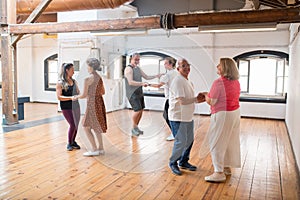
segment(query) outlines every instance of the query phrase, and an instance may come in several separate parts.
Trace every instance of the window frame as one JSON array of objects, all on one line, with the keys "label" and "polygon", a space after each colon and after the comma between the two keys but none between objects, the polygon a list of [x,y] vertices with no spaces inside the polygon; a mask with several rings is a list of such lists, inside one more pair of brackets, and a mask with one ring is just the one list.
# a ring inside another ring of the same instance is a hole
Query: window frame
[{"label": "window frame", "polygon": [[57,60],[58,56],[58,54],[55,54],[50,56],[44,60],[44,90],[47,91],[56,91],[56,88],[49,87],[49,75],[48,70],[49,72],[49,66],[48,64],[50,60]]},{"label": "window frame", "polygon": [[[171,56],[166,54],[152,51],[148,51],[146,52],[141,52],[139,53],[141,58],[144,57],[150,56],[154,56],[157,57],[158,61],[158,65],[157,65],[159,73],[163,73],[159,70],[161,70],[161,66],[160,65],[164,60],[167,57],[171,57]],[[145,96],[162,97],[164,97],[164,93],[162,88],[156,89],[158,88],[149,89],[149,87],[143,87],[143,91]]]},{"label": "window frame", "polygon": [[[257,58],[273,58],[277,59],[276,64],[276,73],[275,77],[276,81],[275,88],[275,94],[277,93],[277,89],[278,85],[277,86],[278,77],[279,77],[277,73],[278,67],[278,63],[279,59],[284,61],[284,66],[283,85],[282,89],[284,92],[284,87],[286,87],[285,83],[285,79],[287,78],[285,67],[288,66],[289,56],[289,55],[283,52],[267,50],[260,50],[256,51],[253,51],[245,53],[242,54],[235,57],[234,58],[234,59],[237,63],[239,68],[239,61],[241,60],[243,61],[252,59]],[[271,95],[267,95],[263,96],[255,95],[248,94],[249,90],[249,77],[251,73],[250,67],[250,62],[248,62],[248,73],[247,88],[247,92],[241,92],[240,101],[249,102],[254,102],[275,103],[286,103],[287,94],[285,93],[286,94],[281,93],[281,96]]]}]

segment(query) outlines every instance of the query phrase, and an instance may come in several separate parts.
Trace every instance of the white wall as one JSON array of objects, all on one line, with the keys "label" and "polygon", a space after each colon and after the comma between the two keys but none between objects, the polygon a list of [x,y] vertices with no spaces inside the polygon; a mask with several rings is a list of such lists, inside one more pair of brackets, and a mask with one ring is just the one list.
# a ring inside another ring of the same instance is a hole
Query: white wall
[{"label": "white wall", "polygon": [[299,121],[300,117],[300,78],[299,80],[300,74],[300,70],[299,66],[300,60],[299,53],[300,55],[300,37],[298,31],[300,24],[295,24],[291,26],[290,54],[290,58],[289,85],[287,100],[286,118],[286,122],[292,145],[298,167],[299,169],[300,163],[300,125]]},{"label": "white wall", "polygon": [[[124,37],[113,38],[109,36],[99,37],[94,36],[88,32],[82,32],[80,33],[60,33],[58,39],[59,47],[58,51],[59,57],[59,63],[70,62],[74,60],[80,60],[80,69],[74,78],[78,81],[80,89],[83,90],[83,86],[84,78],[89,75],[87,71],[85,62],[87,58],[92,56],[95,57],[94,53],[92,49],[99,48],[99,55],[95,55],[101,62],[102,68],[106,70],[99,72],[103,79],[106,92],[104,96],[107,112],[124,108],[125,106],[123,95],[123,82],[121,77],[115,77],[114,75],[115,67],[123,68],[121,65],[117,66],[114,65],[114,61],[124,54],[125,44]],[[127,10],[125,13],[122,7],[120,12],[115,12],[111,9],[101,10],[85,11],[63,12],[58,14],[58,22],[79,21],[83,21],[101,19],[109,17],[110,18],[114,18],[123,17],[131,14]],[[84,113],[86,109],[86,100],[80,100],[81,113]]]},{"label": "white wall", "polygon": [[44,60],[50,56],[57,53],[58,47],[56,38],[50,38],[44,39],[42,34],[34,35],[24,36],[23,39],[18,42],[17,56],[18,70],[18,90],[19,96],[29,96],[31,101],[51,102],[55,102],[56,100],[55,92],[47,91],[44,90]]}]

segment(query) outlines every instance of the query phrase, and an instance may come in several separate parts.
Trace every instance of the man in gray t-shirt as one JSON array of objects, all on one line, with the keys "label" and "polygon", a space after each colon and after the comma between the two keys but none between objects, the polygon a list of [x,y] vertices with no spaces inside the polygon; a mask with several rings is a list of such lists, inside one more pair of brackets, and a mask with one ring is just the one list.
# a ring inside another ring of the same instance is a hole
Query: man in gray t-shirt
[{"label": "man in gray t-shirt", "polygon": [[132,120],[133,126],[131,132],[133,137],[134,136],[138,136],[144,132],[139,129],[138,125],[141,119],[143,113],[143,109],[145,108],[144,100],[144,96],[142,88],[144,85],[146,88],[149,84],[146,82],[142,82],[142,78],[143,78],[147,80],[158,78],[162,75],[160,74],[152,76],[149,76],[144,73],[138,65],[139,65],[140,59],[140,54],[136,53],[131,56],[130,63],[125,69],[124,72],[126,88],[126,95],[128,100],[131,105],[134,112],[133,111]]}]

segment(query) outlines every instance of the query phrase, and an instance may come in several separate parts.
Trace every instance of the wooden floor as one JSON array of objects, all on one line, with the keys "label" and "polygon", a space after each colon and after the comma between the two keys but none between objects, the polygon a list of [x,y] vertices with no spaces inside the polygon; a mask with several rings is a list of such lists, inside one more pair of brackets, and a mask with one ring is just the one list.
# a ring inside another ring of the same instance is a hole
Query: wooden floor
[{"label": "wooden floor", "polygon": [[164,122],[161,112],[146,111],[142,119],[141,126],[145,133],[138,138],[133,138],[129,135],[131,110],[116,111],[108,114],[108,131],[104,137],[104,141],[106,154],[98,157],[83,157],[86,141],[82,128],[80,129],[77,142],[82,146],[82,150],[66,151],[67,131],[68,126],[59,113],[55,104],[25,103],[25,120],[20,122],[16,129],[7,129],[3,126],[4,133],[0,133],[0,199],[74,199],[78,200],[95,199],[109,200],[114,199],[187,199],[282,199],[295,200],[300,199],[300,193],[299,178],[284,121],[274,120],[241,118],[241,138],[242,168],[233,170],[232,175],[227,177],[227,182],[218,184],[204,182],[204,177],[213,172],[210,156],[202,160],[199,157],[199,149],[204,136],[209,126],[209,116],[195,116],[195,140],[191,155],[190,162],[198,166],[198,170],[194,172],[184,171],[182,176],[174,176],[168,167],[168,163],[173,143],[165,141],[170,132]]}]

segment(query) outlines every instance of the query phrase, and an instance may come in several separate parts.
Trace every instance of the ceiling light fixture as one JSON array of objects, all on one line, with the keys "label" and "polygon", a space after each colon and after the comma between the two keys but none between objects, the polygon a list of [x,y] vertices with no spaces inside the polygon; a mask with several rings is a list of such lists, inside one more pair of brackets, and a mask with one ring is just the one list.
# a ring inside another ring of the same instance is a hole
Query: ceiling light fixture
[{"label": "ceiling light fixture", "polygon": [[199,26],[198,29],[199,32],[237,32],[256,31],[272,31],[276,30],[277,26],[276,28],[277,24],[275,23],[254,23],[252,24],[235,24],[217,25],[207,25]]}]

